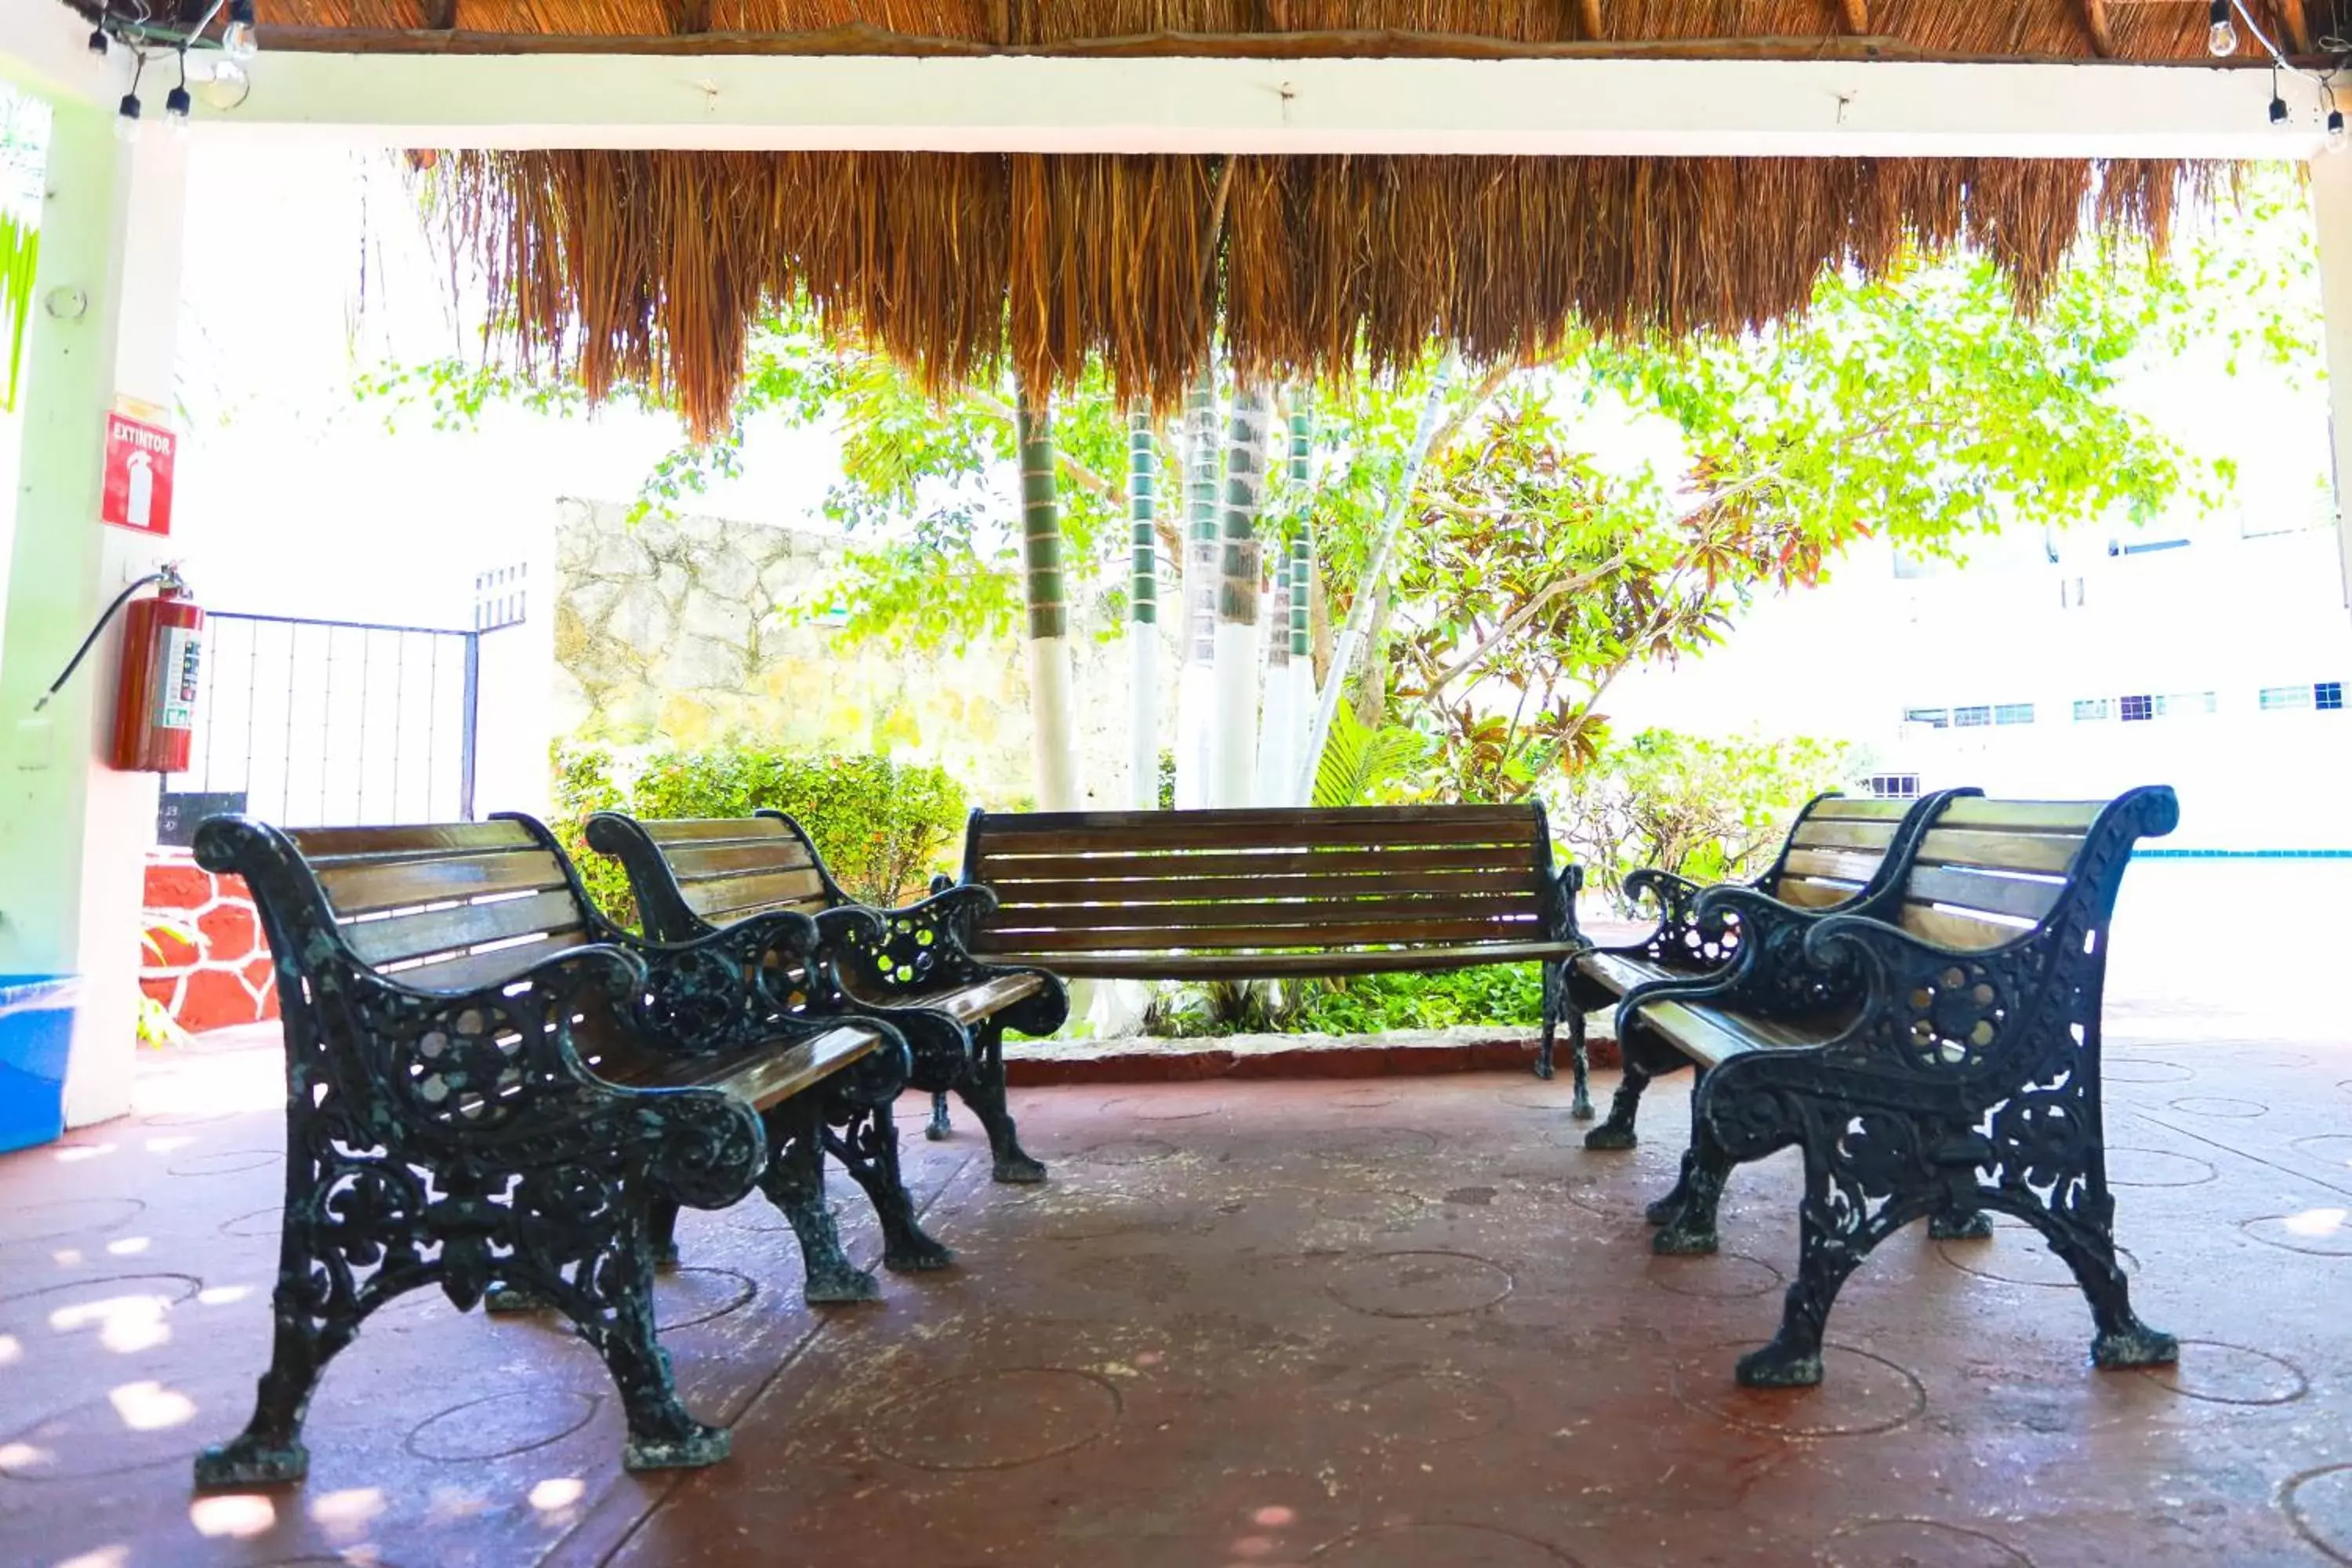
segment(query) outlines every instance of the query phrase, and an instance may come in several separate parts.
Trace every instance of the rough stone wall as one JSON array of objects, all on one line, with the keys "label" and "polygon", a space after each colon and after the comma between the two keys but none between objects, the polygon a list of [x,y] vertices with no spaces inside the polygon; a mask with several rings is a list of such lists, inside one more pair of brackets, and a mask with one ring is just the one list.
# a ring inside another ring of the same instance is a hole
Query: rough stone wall
[{"label": "rough stone wall", "polygon": [[206,872],[184,849],[160,848],[151,851],[145,876],[145,907],[149,911],[165,915],[197,933],[194,943],[158,932],[159,952],[142,951],[142,988],[167,1007],[180,1026],[193,1033],[275,1019],[278,1016],[273,966],[250,894],[240,878]]},{"label": "rough stone wall", "polygon": [[[1033,795],[1026,676],[1017,643],[986,646],[937,658],[898,658],[873,649],[845,654],[826,627],[789,624],[776,606],[796,601],[837,566],[844,546],[836,536],[704,517],[630,523],[624,505],[568,500],[558,513],[555,733],[577,741],[625,747],[702,746],[737,739],[823,752],[873,752],[943,766],[983,805],[1005,808]],[[1073,608],[1082,788],[1092,804],[1108,808],[1126,803],[1128,657],[1120,640],[1098,640],[1107,617],[1101,594],[1087,591]],[[1163,626],[1163,713],[1174,713],[1175,641]]]}]

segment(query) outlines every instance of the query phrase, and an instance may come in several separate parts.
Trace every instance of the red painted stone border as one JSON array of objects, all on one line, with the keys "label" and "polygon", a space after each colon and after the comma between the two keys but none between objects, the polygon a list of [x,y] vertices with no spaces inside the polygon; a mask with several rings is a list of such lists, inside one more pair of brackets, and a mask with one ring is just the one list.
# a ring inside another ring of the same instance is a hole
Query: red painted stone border
[{"label": "red painted stone border", "polygon": [[151,916],[163,915],[197,933],[194,944],[158,933],[159,953],[142,949],[142,986],[148,995],[163,1004],[182,1027],[193,1033],[273,1020],[278,1016],[273,965],[248,889],[238,877],[206,872],[184,849],[152,849],[145,873],[144,906]]},{"label": "red painted stone border", "polygon": [[[1014,1045],[1006,1047],[1006,1079],[1014,1088],[1120,1082],[1177,1082],[1213,1079],[1352,1079],[1532,1070],[1537,1041],[1532,1034],[1398,1041],[1394,1037],[1298,1037],[1272,1044],[1258,1036],[1244,1048],[1227,1047],[1215,1039]],[[1614,1068],[1620,1062],[1613,1040],[1599,1035],[1588,1044],[1592,1066]]]}]

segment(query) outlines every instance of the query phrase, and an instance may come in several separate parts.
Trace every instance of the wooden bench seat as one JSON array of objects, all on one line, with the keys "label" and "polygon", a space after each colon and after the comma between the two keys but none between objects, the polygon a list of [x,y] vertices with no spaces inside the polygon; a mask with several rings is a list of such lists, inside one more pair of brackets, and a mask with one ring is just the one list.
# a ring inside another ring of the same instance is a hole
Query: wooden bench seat
[{"label": "wooden bench seat", "polygon": [[[972,815],[961,885],[992,889],[993,905],[974,916],[968,938],[974,955],[989,963],[1041,966],[1068,977],[1233,981],[1421,972],[1519,963],[1543,966],[1545,1014],[1538,1071],[1549,1077],[1566,962],[1585,945],[1572,932],[1576,870],[1557,868],[1543,808],[1532,805]],[[1573,1058],[1577,1113],[1590,1115],[1582,1047]]]},{"label": "wooden bench seat", "polygon": [[764,811],[742,819],[639,819],[619,813],[597,813],[584,826],[589,846],[623,865],[648,933],[674,941],[698,940],[737,921],[784,912],[814,919],[823,934],[822,960],[801,985],[773,987],[805,1016],[856,1015],[886,1018],[906,1036],[915,1054],[911,1083],[934,1095],[929,1137],[948,1135],[945,1094],[953,1089],[971,1105],[987,1131],[997,1181],[1040,1183],[1046,1168],[1022,1150],[1004,1089],[1002,1040],[1007,1027],[1042,1035],[1056,1030],[1067,1016],[1066,990],[1043,968],[973,958],[964,942],[967,925],[991,899],[986,889],[958,889],[896,911],[864,910],[837,885],[807,833],[783,812]]},{"label": "wooden bench seat", "polygon": [[787,915],[698,945],[644,942],[604,922],[545,828],[526,819],[411,826],[278,830],[233,816],[207,820],[195,836],[198,863],[249,884],[276,966],[286,1047],[289,1172],[271,1364],[245,1433],[197,1459],[200,1487],[297,1480],[308,1468],[300,1425],[319,1373],[372,1311],[405,1291],[437,1285],[459,1309],[558,1309],[607,1363],[628,1418],[627,1465],[637,1468],[709,1464],[727,1454],[728,1433],[696,1421],[679,1402],[655,1333],[651,1280],[677,1205],[721,1208],[762,1187],[799,1234],[811,1300],[869,1300],[877,1288],[843,1252],[824,1194],[824,1134],[841,1122],[894,1151],[870,1187],[879,1209],[912,1208],[897,1172],[889,1110],[909,1068],[908,1044],[886,1020],[816,1025],[776,1016],[760,997],[764,973],[807,963],[817,936],[810,921]]},{"label": "wooden bench seat", "polygon": [[[1852,908],[1879,890],[1900,868],[1916,838],[1950,799],[1971,792],[1952,790],[1910,802],[1848,797],[1833,792],[1816,796],[1801,810],[1775,861],[1746,889],[1792,910],[1823,913]],[[1642,988],[1679,983],[1727,971],[1750,936],[1738,909],[1721,920],[1702,921],[1699,900],[1710,889],[1656,868],[1643,868],[1626,878],[1627,894],[1653,901],[1658,912],[1655,929],[1635,942],[1586,950],[1569,971],[1571,1042],[1580,1050],[1587,1012],[1622,1001]],[[1678,1064],[1643,1060],[1620,1042],[1626,1067],[1607,1118],[1585,1136],[1586,1148],[1622,1151],[1635,1146],[1638,1106],[1656,1069]]]},{"label": "wooden bench seat", "polygon": [[[1807,1177],[1800,1266],[1776,1340],[1740,1362],[1740,1381],[1759,1387],[1817,1383],[1822,1331],[1842,1281],[1885,1236],[1919,1217],[1942,1224],[1946,1237],[1990,1234],[1982,1211],[2003,1211],[2031,1223],[2070,1267],[2095,1319],[2095,1362],[2105,1368],[2171,1362],[2177,1342],[2137,1320],[2115,1248],[2100,1127],[2100,1004],[2113,900],[2137,838],[2169,833],[2179,814],[2172,791],[2152,786],[2105,803],[1953,799],[1937,816],[1896,880],[1856,909],[1796,928],[1799,940],[1757,943],[1727,976],[1635,991],[1620,1009],[1621,1039],[1660,1042],[1699,1065],[1692,1145],[1680,1183],[1652,1210],[1660,1253],[1713,1251],[1721,1188],[1734,1165],[1794,1144],[1803,1148]],[[1840,1005],[1809,1013],[1781,1003],[1831,985],[1842,994]]]}]

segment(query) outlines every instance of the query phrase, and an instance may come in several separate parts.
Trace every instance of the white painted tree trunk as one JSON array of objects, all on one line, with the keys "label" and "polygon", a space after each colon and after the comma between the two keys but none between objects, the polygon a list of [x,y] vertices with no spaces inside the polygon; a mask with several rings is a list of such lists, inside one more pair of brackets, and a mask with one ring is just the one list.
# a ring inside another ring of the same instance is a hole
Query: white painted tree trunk
[{"label": "white painted tree trunk", "polygon": [[1268,403],[1262,390],[1237,389],[1228,430],[1221,556],[1214,648],[1216,700],[1213,805],[1236,808],[1251,804],[1255,792],[1259,686],[1257,650],[1262,555],[1255,528],[1265,492]]},{"label": "white painted tree trunk", "polygon": [[1433,379],[1412,447],[1391,490],[1385,521],[1366,571],[1359,582],[1349,620],[1339,638],[1302,753],[1298,787],[1301,798],[1311,798],[1315,776],[1339,701],[1342,699],[1354,662],[1368,638],[1375,605],[1421,473],[1438,429],[1455,362],[1450,353]]},{"label": "white painted tree trunk", "polygon": [[1074,685],[1061,549],[1062,534],[1056,493],[1050,405],[1021,387],[1016,394],[1016,433],[1020,464],[1028,630],[1027,656],[1032,703],[1033,762],[1038,807],[1045,811],[1070,811],[1078,806]]},{"label": "white painted tree trunk", "polygon": [[1183,583],[1182,663],[1179,678],[1175,805],[1180,809],[1197,809],[1210,805],[1213,795],[1216,689],[1214,670],[1217,630],[1219,429],[1213,366],[1206,366],[1187,401],[1187,521]]},{"label": "white painted tree trunk", "polygon": [[1131,736],[1129,805],[1136,810],[1156,809],[1160,803],[1159,571],[1156,524],[1159,462],[1149,404],[1139,400],[1129,410],[1129,498],[1132,562],[1128,638],[1129,650]]}]

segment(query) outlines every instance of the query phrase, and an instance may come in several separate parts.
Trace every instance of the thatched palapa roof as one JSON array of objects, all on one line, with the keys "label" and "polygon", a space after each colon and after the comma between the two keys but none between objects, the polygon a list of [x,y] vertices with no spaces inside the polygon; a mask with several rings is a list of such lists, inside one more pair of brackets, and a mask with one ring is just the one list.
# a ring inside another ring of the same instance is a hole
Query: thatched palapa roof
[{"label": "thatched palapa roof", "polygon": [[[441,165],[499,289],[512,347],[533,368],[576,370],[598,395],[620,382],[646,384],[709,432],[730,416],[749,327],[772,300],[805,294],[832,323],[899,356],[940,391],[1013,365],[1036,384],[1066,381],[1098,354],[1125,390],[1174,402],[1220,335],[1244,374],[1298,377],[1395,363],[1447,339],[1475,362],[1540,354],[1577,323],[1612,332],[1738,330],[1801,310],[1825,268],[1885,268],[1908,243],[1979,246],[2002,264],[2029,308],[2086,223],[2163,238],[2185,171],[2175,163],[1983,161],[1166,156],[557,152],[467,154]],[[2203,60],[2207,16],[2202,0],[257,0],[266,47],[363,50],[1139,55],[1714,56]],[[2334,29],[2330,0],[2256,0],[2255,12],[2288,47],[2308,52]]]}]

